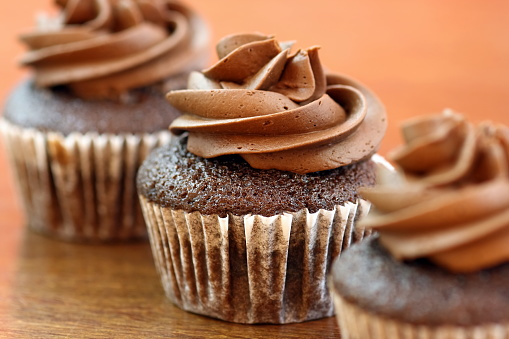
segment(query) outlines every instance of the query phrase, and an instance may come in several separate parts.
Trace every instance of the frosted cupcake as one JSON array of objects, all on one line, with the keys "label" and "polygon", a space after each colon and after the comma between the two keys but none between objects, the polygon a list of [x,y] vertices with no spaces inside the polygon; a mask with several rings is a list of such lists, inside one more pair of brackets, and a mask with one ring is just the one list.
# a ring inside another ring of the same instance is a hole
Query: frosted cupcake
[{"label": "frosted cupcake", "polygon": [[442,115],[420,118],[411,121],[403,127],[406,145],[393,154],[393,159],[401,170],[401,175],[380,176],[381,183],[373,188],[362,190],[362,196],[374,203],[375,210],[361,224],[376,231],[380,234],[351,248],[334,264],[331,285],[342,335],[345,338],[509,338],[509,298],[507,292],[509,281],[509,210],[509,128],[487,122],[475,127],[458,114],[447,112]]},{"label": "frosted cupcake", "polygon": [[356,226],[356,220],[368,211],[369,205],[358,196],[357,187],[373,184],[377,163],[373,158],[386,127],[385,111],[379,101],[366,87],[347,77],[323,72],[316,47],[291,53],[289,45],[260,34],[241,34],[225,37],[217,45],[219,61],[207,70],[190,74],[189,90],[173,91],[168,94],[169,103],[186,113],[172,122],[171,131],[184,134],[170,145],[158,149],[147,158],[138,173],[138,189],[148,227],[153,253],[167,296],[178,306],[189,311],[233,322],[248,323],[291,323],[331,316],[334,310],[325,282],[331,263],[344,249],[365,236],[365,230]]},{"label": "frosted cupcake", "polygon": [[208,34],[203,21],[192,11],[178,1],[156,0],[117,1],[101,0],[57,0],[62,12],[55,18],[42,18],[35,32],[23,35],[21,39],[30,49],[22,59],[23,64],[33,68],[34,76],[20,83],[8,99],[0,126],[17,178],[27,222],[32,229],[61,239],[81,241],[100,241],[121,240],[145,237],[146,231],[136,194],[135,175],[140,163],[151,149],[171,139],[166,125],[178,115],[177,110],[165,103],[164,94],[169,89],[184,88],[189,71],[202,68],[206,61]]}]

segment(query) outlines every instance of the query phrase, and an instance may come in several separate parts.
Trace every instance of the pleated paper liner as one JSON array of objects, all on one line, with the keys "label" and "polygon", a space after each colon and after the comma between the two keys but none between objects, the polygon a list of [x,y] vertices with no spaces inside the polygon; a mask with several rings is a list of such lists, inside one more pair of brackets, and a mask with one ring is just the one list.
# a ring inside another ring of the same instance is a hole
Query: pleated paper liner
[{"label": "pleated paper liner", "polygon": [[326,210],[310,213],[305,209],[295,213],[287,213],[270,217],[255,215],[220,217],[216,215],[203,215],[198,212],[189,213],[159,206],[140,195],[142,207],[147,223],[154,259],[167,296],[175,304],[188,311],[237,323],[293,323],[326,317],[334,315],[333,305],[327,287],[327,277],[332,261],[352,243],[361,240],[366,234],[365,230],[355,226],[355,220],[369,211],[369,203],[361,200],[356,203],[347,203],[330,211]]},{"label": "pleated paper liner", "polygon": [[501,324],[490,324],[470,326],[445,325],[439,326],[429,326],[406,323],[380,316],[366,311],[351,303],[332,291],[333,298],[336,310],[336,314],[341,334],[341,339],[509,339],[509,323]]},{"label": "pleated paper liner", "polygon": [[139,166],[152,149],[169,141],[171,137],[167,130],[156,133],[135,135],[131,134],[120,135],[89,133],[72,133],[68,135],[52,132],[45,132],[34,129],[18,127],[1,118],[0,127],[9,156],[12,163],[27,222],[32,229],[60,239],[75,241],[118,241],[146,237],[146,229],[136,193],[135,178]]}]

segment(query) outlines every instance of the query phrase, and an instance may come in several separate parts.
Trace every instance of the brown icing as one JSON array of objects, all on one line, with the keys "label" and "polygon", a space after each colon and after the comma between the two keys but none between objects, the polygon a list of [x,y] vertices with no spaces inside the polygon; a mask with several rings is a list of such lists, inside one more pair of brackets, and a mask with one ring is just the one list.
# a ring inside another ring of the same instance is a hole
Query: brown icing
[{"label": "brown icing", "polygon": [[378,176],[379,186],[361,190],[362,195],[373,203],[377,211],[364,221],[364,225],[380,232],[380,241],[397,259],[413,259],[425,257],[453,271],[469,272],[503,263],[509,259],[509,182],[508,178],[509,152],[509,128],[491,123],[484,123],[476,127],[466,121],[461,115],[450,112],[441,115],[416,119],[405,125],[403,131],[406,144],[390,156],[402,171],[397,175]]},{"label": "brown icing", "polygon": [[122,1],[100,0],[58,0],[57,3],[62,9],[60,16],[44,21],[35,32],[23,35],[21,38],[31,49],[23,56],[22,63],[35,68],[35,82],[40,88],[66,84],[78,95],[85,98],[106,98],[117,97],[128,90],[157,83],[171,76],[185,73],[202,66],[207,49],[208,33],[203,21],[192,11],[177,1],[163,0],[136,0]]},{"label": "brown icing", "polygon": [[322,68],[318,54],[318,46],[290,53],[291,43],[279,43],[272,37],[259,34],[239,34],[225,37],[217,45],[219,61],[201,73],[195,72],[190,76],[187,90],[173,91],[166,95],[171,104],[185,113],[171,124],[170,129],[175,133],[189,132],[188,149],[195,154],[207,158],[230,154],[239,154],[255,169],[276,169],[301,173],[306,173],[336,168],[369,158],[377,149],[386,128],[385,110],[377,98],[364,86],[346,77],[334,74],[326,74]]}]

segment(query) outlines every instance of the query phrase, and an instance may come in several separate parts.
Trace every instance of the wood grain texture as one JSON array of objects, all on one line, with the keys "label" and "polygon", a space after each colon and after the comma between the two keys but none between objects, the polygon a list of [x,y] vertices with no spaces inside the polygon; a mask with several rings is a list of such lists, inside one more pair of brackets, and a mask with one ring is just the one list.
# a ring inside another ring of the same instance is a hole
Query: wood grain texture
[{"label": "wood grain texture", "polygon": [[49,239],[28,231],[22,236],[15,269],[11,278],[11,284],[2,299],[8,306],[0,320],[5,321],[3,331],[0,335],[8,338],[37,336],[43,338],[58,336],[73,338],[127,338],[154,337],[194,338],[198,337],[229,338],[309,337],[321,332],[332,338],[338,331],[333,318],[299,324],[280,326],[270,325],[250,326],[228,323],[184,312],[166,300],[153,264],[149,246],[145,243],[118,245],[85,245],[69,244]]},{"label": "wood grain texture", "polygon": [[[206,18],[211,28],[212,41],[210,49],[213,54],[215,41],[230,32],[257,31],[274,35],[281,40],[297,40],[297,48],[321,44],[320,57],[329,69],[355,77],[374,90],[385,104],[389,115],[389,129],[380,151],[383,155],[400,143],[399,124],[411,116],[440,112],[445,106],[463,113],[472,121],[493,120],[509,125],[509,2],[504,0],[485,1],[397,0],[380,1],[374,0],[345,1],[329,0],[311,2],[306,0],[280,1],[186,0]],[[0,338],[43,338],[52,337],[75,338],[135,338],[146,337],[191,338],[204,337],[227,338],[326,338],[339,337],[339,331],[333,318],[300,324],[276,326],[254,326],[231,324],[184,312],[167,302],[154,268],[148,244],[88,246],[57,242],[26,231],[3,147],[0,142]],[[17,40],[17,35],[33,25],[35,12],[54,9],[50,0],[24,0],[20,1],[0,1],[0,103],[4,101],[13,85],[29,73],[16,65],[24,48]]]}]

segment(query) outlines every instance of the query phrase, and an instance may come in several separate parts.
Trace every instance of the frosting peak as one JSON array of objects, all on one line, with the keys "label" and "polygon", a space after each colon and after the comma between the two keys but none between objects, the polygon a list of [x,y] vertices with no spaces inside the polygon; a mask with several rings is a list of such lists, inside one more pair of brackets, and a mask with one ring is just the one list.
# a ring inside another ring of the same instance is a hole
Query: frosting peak
[{"label": "frosting peak", "polygon": [[197,15],[179,2],[174,0],[56,0],[57,4],[63,9],[59,17],[42,20],[36,32],[23,35],[21,39],[31,49],[23,56],[22,63],[34,67],[36,84],[43,87],[67,85],[78,95],[87,98],[116,97],[131,89],[154,84],[170,76],[186,73],[203,65],[207,49],[208,35],[205,25]]},{"label": "frosting peak", "polygon": [[197,155],[207,158],[228,154],[240,154],[253,168],[266,169],[272,168],[300,173],[307,173],[335,168],[368,158],[376,151],[386,128],[385,110],[376,97],[365,87],[353,80],[339,75],[325,73],[319,59],[318,46],[291,52],[292,42],[279,42],[271,36],[256,33],[231,35],[224,38],[217,44],[218,62],[201,72],[194,72],[190,75],[187,90],[173,91],[166,95],[171,104],[185,113],[171,124],[170,129],[175,133],[189,132],[188,149]]},{"label": "frosting peak", "polygon": [[377,180],[379,184],[373,188],[360,189],[361,195],[372,202],[376,209],[363,223],[379,232],[381,243],[398,259],[414,259],[424,257],[455,272],[468,272],[497,265],[509,259],[509,151],[509,128],[485,122],[475,127],[460,115],[446,110],[442,115],[415,119],[404,125],[403,132],[406,144],[389,156],[399,166],[400,174],[382,173]]}]

